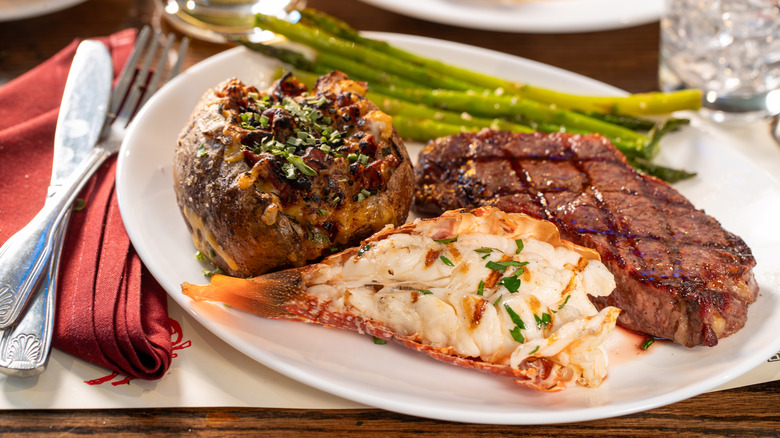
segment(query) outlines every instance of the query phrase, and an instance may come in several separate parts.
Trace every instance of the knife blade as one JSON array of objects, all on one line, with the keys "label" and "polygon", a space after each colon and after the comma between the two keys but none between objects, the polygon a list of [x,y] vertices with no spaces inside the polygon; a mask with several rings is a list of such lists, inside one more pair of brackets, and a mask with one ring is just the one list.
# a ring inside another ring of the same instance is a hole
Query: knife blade
[{"label": "knife blade", "polygon": [[[60,109],[54,141],[54,154],[49,194],[54,194],[89,154],[100,136],[105,119],[111,94],[113,75],[113,66],[110,53],[103,43],[93,40],[86,40],[79,45],[69,74]],[[69,80],[75,74],[74,81]]]},{"label": "knife blade", "polygon": [[[101,42],[87,40],[80,44],[73,59],[63,95],[54,141],[54,156],[51,179],[46,202],[56,194],[59,187],[73,175],[98,141],[107,113],[113,75],[111,56]],[[53,245],[39,268],[44,279],[32,280],[19,278],[17,284],[26,287],[12,290],[7,283],[0,285],[0,305],[4,305],[6,326],[0,334],[0,369],[7,374],[22,376],[36,375],[44,370],[48,359],[54,322],[54,309],[60,250],[69,217],[69,212],[64,214],[52,227],[47,242]],[[13,245],[15,236],[8,240]],[[20,318],[22,309],[26,309]]]}]

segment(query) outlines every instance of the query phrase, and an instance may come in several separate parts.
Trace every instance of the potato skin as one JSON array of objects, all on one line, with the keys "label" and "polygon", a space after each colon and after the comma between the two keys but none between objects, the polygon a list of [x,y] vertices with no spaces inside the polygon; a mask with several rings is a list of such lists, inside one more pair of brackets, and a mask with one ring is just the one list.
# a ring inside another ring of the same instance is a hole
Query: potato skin
[{"label": "potato skin", "polygon": [[[239,117],[253,94],[277,96],[299,94],[304,87],[293,78],[283,78],[262,94],[233,78],[206,92],[196,106],[181,133],[175,153],[173,170],[174,188],[179,206],[196,247],[210,260],[228,274],[245,277],[293,266],[300,266],[338,249],[353,245],[389,224],[396,226],[405,222],[410,208],[414,178],[411,163],[402,141],[394,129],[376,129],[384,125],[365,121],[372,119],[391,120],[364,97],[365,84],[349,80],[343,73],[335,72],[321,78],[311,93],[327,97],[328,103],[323,107],[329,109],[335,126],[344,130],[342,153],[306,149],[306,153],[299,152],[304,163],[318,174],[309,177],[298,172],[295,179],[285,178],[280,166],[291,167],[278,154],[248,152],[245,143],[255,144],[259,133],[283,141],[288,136],[292,137],[301,126],[289,126],[290,119],[284,119],[276,108],[267,111],[277,123],[267,129],[242,129]],[[361,153],[359,148],[384,151],[365,163],[348,162],[347,155]]]}]

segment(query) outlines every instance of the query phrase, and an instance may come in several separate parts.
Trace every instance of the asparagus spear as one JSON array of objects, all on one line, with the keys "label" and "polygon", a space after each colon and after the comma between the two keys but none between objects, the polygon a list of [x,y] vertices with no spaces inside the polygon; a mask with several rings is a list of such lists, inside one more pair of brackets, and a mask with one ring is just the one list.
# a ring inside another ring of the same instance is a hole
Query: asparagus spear
[{"label": "asparagus spear", "polygon": [[[527,133],[534,132],[534,128],[497,118],[491,119],[471,116],[470,114],[431,108],[427,106],[404,101],[369,90],[366,97],[373,102],[383,111],[393,116],[399,116],[407,120],[430,120],[434,122],[460,126],[469,126],[476,129],[487,128]],[[419,140],[430,140],[431,136],[423,139],[415,138]]]},{"label": "asparagus spear", "polygon": [[[499,118],[492,119],[473,116],[466,112],[459,113],[452,111],[438,109],[388,96],[369,89],[367,97],[381,109],[394,117],[394,125],[400,121],[405,124],[399,131],[402,137],[420,141],[428,141],[445,132],[477,131],[483,128],[495,129],[523,133],[532,132],[536,130],[547,132],[568,132],[576,134],[587,134],[592,132],[586,130],[567,128],[551,123],[542,123],[532,127],[515,123]],[[307,72],[300,70],[293,70],[293,74],[306,85],[311,87],[315,84],[317,77],[316,73]],[[613,141],[614,145],[625,154],[632,156],[637,156],[634,143],[627,144],[622,141]],[[413,123],[420,123],[424,125],[416,128],[409,125]],[[433,122],[426,125],[425,120]],[[278,78],[283,75],[278,73]]]},{"label": "asparagus spear", "polygon": [[597,112],[581,112],[590,117],[625,127],[637,131],[649,131],[655,127],[656,123],[655,121],[644,118],[622,114],[609,114]]},{"label": "asparagus spear", "polygon": [[301,53],[293,50],[267,44],[252,42],[246,39],[236,39],[235,42],[241,44],[250,49],[270,57],[278,59],[283,62],[290,65],[296,69],[318,75],[326,74],[330,72],[327,67],[309,59]]},{"label": "asparagus spear", "polygon": [[[457,133],[465,130],[474,131],[485,128],[525,133],[535,132],[534,128],[497,118],[492,119],[486,118],[474,117],[467,113],[461,113],[433,108],[423,105],[408,102],[373,91],[370,88],[365,96],[374,103],[384,112],[394,117],[394,125],[398,116],[405,124],[416,123],[424,123],[425,119],[434,122],[433,126],[439,126],[435,129],[429,129],[423,128],[419,129],[405,128],[405,132],[428,132],[428,135],[409,137],[419,141],[427,141],[436,137],[429,135],[435,132],[456,131],[455,126],[459,126]],[[313,87],[316,82],[318,75],[314,73],[295,69],[291,72],[300,81],[309,87]],[[280,68],[274,76],[282,78],[284,71]],[[553,125],[547,128],[551,131],[561,130],[559,126]]]},{"label": "asparagus spear", "polygon": [[428,119],[419,119],[411,118],[401,115],[393,115],[393,124],[399,134],[402,138],[425,142],[435,138],[458,134],[464,132],[478,132],[481,128],[471,125],[458,125],[436,121]]},{"label": "asparagus spear", "polygon": [[[575,134],[589,134],[593,131],[568,127],[553,123],[538,123],[533,127],[511,122],[501,118],[491,118],[475,117],[466,112],[458,113],[454,111],[432,108],[428,106],[414,103],[382,94],[376,91],[369,90],[367,97],[385,112],[396,118],[401,117],[404,123],[420,123],[424,120],[430,120],[435,123],[432,129],[425,127],[414,128],[410,127],[403,127],[403,132],[415,133],[414,140],[426,141],[436,137],[425,137],[423,133],[453,132],[476,131],[483,128],[487,128],[524,133],[532,132],[536,130],[544,132],[567,132]],[[636,142],[619,139],[612,139],[613,144],[625,155],[638,158],[650,153],[654,154],[656,149],[652,149],[647,153],[637,153]],[[662,134],[673,129],[677,123],[685,122],[685,119],[672,119],[678,122],[672,124],[668,124],[662,129],[657,130],[655,135],[645,139],[645,143],[655,145]],[[451,125],[444,127],[440,124]],[[649,168],[648,164],[643,168]]]},{"label": "asparagus spear", "polygon": [[322,75],[334,70],[339,70],[348,74],[351,78],[388,86],[398,86],[406,88],[417,88],[421,86],[417,83],[382,70],[368,67],[364,64],[350,58],[327,52],[317,52],[316,59],[311,60],[302,54],[293,50],[274,46],[267,44],[251,42],[245,39],[240,39],[235,42],[271,57],[276,58],[292,66],[297,69]]},{"label": "asparagus spear", "polygon": [[576,109],[580,111],[635,115],[654,115],[667,114],[680,110],[695,110],[700,108],[702,99],[701,89],[686,89],[673,92],[653,92],[633,94],[628,96],[617,97],[609,96],[588,96],[574,95],[525,84],[521,88],[520,95],[530,99],[552,104],[565,108]]},{"label": "asparagus spear", "polygon": [[599,133],[607,137],[616,144],[620,143],[624,152],[633,155],[648,157],[651,151],[644,147],[649,141],[648,137],[626,128],[596,119],[571,111],[556,108],[514,96],[498,96],[491,94],[468,93],[446,90],[405,89],[375,85],[371,87],[377,92],[408,101],[420,103],[437,108],[470,113],[476,116],[506,118],[538,125],[547,124],[559,125],[568,130]]},{"label": "asparagus spear", "polygon": [[649,134],[650,140],[645,144],[646,154],[645,158],[650,158],[656,155],[658,151],[660,139],[667,133],[677,130],[682,126],[690,123],[689,119],[671,118],[655,125],[651,130]]},{"label": "asparagus spear", "polygon": [[316,63],[310,60],[302,53],[292,50],[268,44],[252,42],[246,39],[236,39],[235,42],[243,45],[252,50],[263,54],[269,57],[276,58],[283,62],[291,65],[297,68],[313,72],[316,67]]},{"label": "asparagus spear", "polygon": [[[576,134],[589,134],[593,132],[587,130],[566,128],[552,123],[537,124],[534,128],[524,125],[515,123],[499,118],[492,119],[473,116],[469,114],[433,108],[384,95],[375,91],[369,90],[366,96],[383,111],[393,116],[395,125],[397,119],[406,124],[415,123],[422,123],[426,120],[431,120],[432,124],[415,128],[410,126],[404,126],[399,132],[414,134],[414,137],[405,137],[420,141],[427,141],[435,138],[437,133],[444,132],[454,132],[477,131],[483,128],[487,128],[522,133],[529,133],[537,130],[545,132],[568,132]],[[632,156],[636,156],[634,145],[621,141],[615,141],[614,145],[625,154]]]},{"label": "asparagus spear", "polygon": [[328,52],[350,58],[357,62],[407,78],[426,86],[434,88],[442,87],[450,89],[463,90],[473,89],[474,85],[419,66],[411,65],[407,62],[381,52],[339,38],[321,30],[309,27],[299,23],[295,24],[266,15],[258,14],[256,18],[256,26],[284,35],[289,39],[306,45],[323,52]]},{"label": "asparagus spear", "polygon": [[395,86],[407,88],[417,88],[421,86],[418,83],[393,74],[381,69],[372,68],[360,62],[331,53],[325,52],[320,52],[317,57],[317,64],[324,66],[330,71],[335,70],[339,70],[346,73],[354,79],[366,81],[372,83],[388,86]]},{"label": "asparagus spear", "polygon": [[[379,51],[383,51],[389,53],[393,50],[392,46],[386,42],[363,37],[353,28],[343,21],[330,15],[315,9],[309,8],[305,8],[299,11],[301,15],[301,23],[305,23],[323,30],[329,33],[348,41],[352,41],[366,46]],[[415,54],[411,56],[417,57]]]},{"label": "asparagus spear", "polygon": [[695,110],[700,108],[702,97],[701,90],[689,89],[670,92],[652,92],[621,96],[585,96],[565,93],[527,84],[521,84],[472,71],[413,54],[383,42],[363,37],[346,23],[321,12],[305,8],[302,14],[305,21],[343,39],[387,54],[415,65],[424,66],[435,71],[443,73],[473,84],[479,88],[492,89],[501,89],[505,92],[546,103],[554,104],[562,108],[575,109],[586,112],[593,112],[634,115],[653,115],[666,114],[680,110]]},{"label": "asparagus spear", "polygon": [[675,169],[655,164],[646,159],[640,158],[627,158],[627,160],[633,167],[641,172],[655,177],[669,183],[672,183],[693,177],[697,174],[680,169]]},{"label": "asparagus spear", "polygon": [[391,45],[386,42],[360,36],[358,31],[351,27],[346,23],[325,13],[309,8],[301,11],[303,22],[309,23],[314,27],[321,29],[344,40],[352,42],[405,61],[413,65],[425,67],[453,77],[474,85],[472,88],[498,89],[519,91],[516,83],[497,77],[483,74],[414,54]]}]

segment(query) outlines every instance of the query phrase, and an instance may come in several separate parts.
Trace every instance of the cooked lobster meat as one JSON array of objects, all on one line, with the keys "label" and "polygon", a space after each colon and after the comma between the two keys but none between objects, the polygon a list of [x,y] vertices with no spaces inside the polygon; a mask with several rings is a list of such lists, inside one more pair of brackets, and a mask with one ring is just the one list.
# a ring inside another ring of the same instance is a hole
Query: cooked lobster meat
[{"label": "cooked lobster meat", "polygon": [[198,250],[226,273],[241,276],[255,275],[283,267],[298,266],[356,243],[389,224],[397,225],[406,221],[410,206],[413,170],[404,145],[393,127],[391,118],[365,98],[366,84],[350,80],[344,73],[334,72],[320,78],[311,92],[293,77],[285,76],[262,92],[235,79],[229,80],[204,94],[180,135],[174,162],[174,187],[180,209]]},{"label": "cooked lobster meat", "polygon": [[752,270],[755,261],[750,249],[741,238],[723,229],[717,220],[707,215],[666,183],[634,171],[619,151],[604,138],[596,135],[546,134],[519,134],[486,130],[436,139],[428,143],[420,154],[416,175],[415,209],[434,214],[450,209],[491,205],[509,212],[520,212],[556,223],[565,239],[596,250],[616,279],[617,289],[611,295],[591,297],[598,307],[615,306],[622,310],[617,323],[623,327],[655,337],[669,339],[686,346],[716,345],[718,340],[740,329],[746,321],[748,305],[755,301],[758,289]]},{"label": "cooked lobster meat", "polygon": [[598,311],[587,296],[607,296],[616,285],[595,251],[561,240],[555,225],[515,213],[506,213],[488,206],[472,211],[450,211],[435,219],[417,220],[397,228],[388,227],[353,248],[326,258],[322,262],[247,279],[214,275],[209,286],[182,284],[183,293],[196,300],[217,301],[264,317],[316,323],[361,332],[383,340],[392,340],[445,362],[509,377],[524,386],[544,391],[560,391],[570,382],[595,388],[607,375],[607,359],[604,343],[620,311],[612,306]]}]

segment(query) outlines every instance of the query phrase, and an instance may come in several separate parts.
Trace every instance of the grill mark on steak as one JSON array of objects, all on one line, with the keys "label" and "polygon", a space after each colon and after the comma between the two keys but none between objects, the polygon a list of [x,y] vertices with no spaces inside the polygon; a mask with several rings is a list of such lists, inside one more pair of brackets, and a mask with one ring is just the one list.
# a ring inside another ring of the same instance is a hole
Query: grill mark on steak
[{"label": "grill mark on steak", "polygon": [[598,250],[605,264],[615,276],[618,287],[609,297],[592,298],[597,307],[611,305],[624,309],[618,321],[623,327],[686,345],[716,345],[719,339],[741,329],[747,317],[747,306],[755,300],[758,290],[752,271],[755,261],[750,250],[742,239],[723,229],[715,219],[698,210],[682,195],[662,181],[635,172],[616,149],[603,137],[562,134],[520,134],[486,130],[479,133],[465,133],[431,141],[422,151],[416,171],[415,208],[420,213],[440,213],[447,210],[491,205],[510,212],[520,212],[555,223],[569,241]]}]

